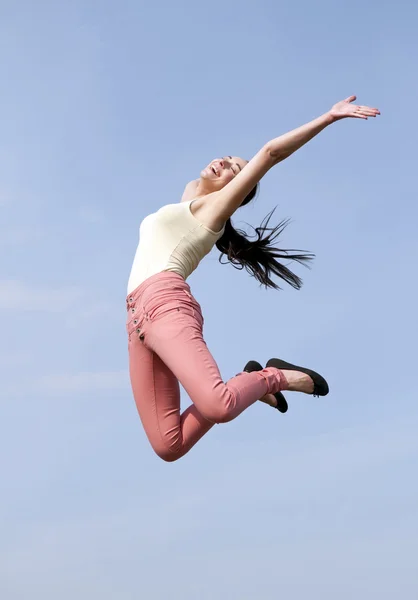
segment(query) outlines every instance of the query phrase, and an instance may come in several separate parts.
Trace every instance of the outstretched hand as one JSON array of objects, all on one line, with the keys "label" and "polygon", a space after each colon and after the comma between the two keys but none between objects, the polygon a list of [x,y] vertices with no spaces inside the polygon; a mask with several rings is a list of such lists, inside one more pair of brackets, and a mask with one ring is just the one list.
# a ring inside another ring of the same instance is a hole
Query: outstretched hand
[{"label": "outstretched hand", "polygon": [[345,118],[355,118],[366,119],[366,120],[370,117],[375,117],[381,113],[377,108],[371,108],[367,106],[361,106],[352,104],[356,99],[356,95],[353,95],[344,100],[337,103],[331,109],[330,113],[334,120],[339,120]]}]

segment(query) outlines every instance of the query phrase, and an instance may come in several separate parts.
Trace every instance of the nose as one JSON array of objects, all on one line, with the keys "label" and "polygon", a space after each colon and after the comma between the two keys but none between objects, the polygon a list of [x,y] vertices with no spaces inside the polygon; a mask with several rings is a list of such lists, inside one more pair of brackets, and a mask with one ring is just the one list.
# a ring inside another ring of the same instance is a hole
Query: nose
[{"label": "nose", "polygon": [[220,166],[222,167],[220,168],[224,168],[224,161],[225,160],[221,159],[218,161]]}]

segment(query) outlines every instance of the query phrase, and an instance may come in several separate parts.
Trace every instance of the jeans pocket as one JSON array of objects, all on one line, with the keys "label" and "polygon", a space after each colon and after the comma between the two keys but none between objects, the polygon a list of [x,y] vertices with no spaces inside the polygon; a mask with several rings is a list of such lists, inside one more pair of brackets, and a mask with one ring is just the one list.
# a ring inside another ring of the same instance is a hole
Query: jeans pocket
[{"label": "jeans pocket", "polygon": [[170,298],[168,299],[160,299],[151,301],[144,306],[144,312],[145,320],[151,322],[151,323],[176,312],[179,307],[180,307],[181,303],[179,300]]}]

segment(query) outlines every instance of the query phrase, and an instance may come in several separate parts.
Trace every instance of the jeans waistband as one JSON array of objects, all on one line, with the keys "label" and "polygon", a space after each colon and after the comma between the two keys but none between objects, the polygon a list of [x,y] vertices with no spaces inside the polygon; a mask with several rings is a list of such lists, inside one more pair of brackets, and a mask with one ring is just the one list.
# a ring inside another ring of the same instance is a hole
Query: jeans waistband
[{"label": "jeans waistband", "polygon": [[163,271],[148,278],[143,282],[126,297],[127,309],[142,296],[146,290],[152,286],[162,282],[170,282],[174,283],[181,289],[185,290],[191,296],[190,287],[181,275],[168,271]]}]

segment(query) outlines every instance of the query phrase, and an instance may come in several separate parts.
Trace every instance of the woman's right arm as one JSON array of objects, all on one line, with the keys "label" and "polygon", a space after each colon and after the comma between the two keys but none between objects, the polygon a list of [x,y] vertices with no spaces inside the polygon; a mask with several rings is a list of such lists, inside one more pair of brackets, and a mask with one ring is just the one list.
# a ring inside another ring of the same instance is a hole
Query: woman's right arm
[{"label": "woman's right arm", "polygon": [[328,126],[337,121],[349,117],[366,119],[380,114],[378,110],[364,106],[357,106],[352,104],[356,97],[352,96],[332,106],[331,110],[314,120],[292,131],[270,141],[255,155],[240,173],[221,190],[213,194],[212,203],[213,209],[220,220],[225,221],[239,208],[245,198],[269,170],[311,140]]}]

